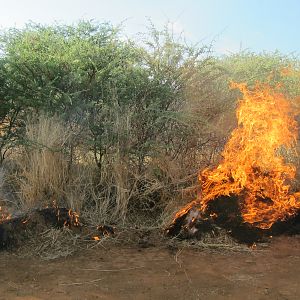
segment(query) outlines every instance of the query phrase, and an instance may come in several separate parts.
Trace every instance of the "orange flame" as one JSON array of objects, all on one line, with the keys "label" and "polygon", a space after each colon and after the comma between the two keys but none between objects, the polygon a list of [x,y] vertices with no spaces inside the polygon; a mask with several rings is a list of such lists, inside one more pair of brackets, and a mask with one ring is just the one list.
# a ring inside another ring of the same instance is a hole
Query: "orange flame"
[{"label": "orange flame", "polygon": [[3,221],[11,219],[11,214],[6,211],[6,209],[0,206],[0,223],[4,222]]},{"label": "orange flame", "polygon": [[199,176],[202,186],[203,196],[201,200],[202,210],[206,208],[208,203],[217,197],[235,194],[241,196],[240,205],[244,221],[260,228],[265,229],[269,228],[278,220],[283,220],[292,215],[300,208],[299,193],[290,193],[290,186],[287,182],[295,178],[295,167],[291,164],[286,163],[282,154],[283,150],[287,153],[292,150],[296,143],[297,133],[297,125],[294,112],[289,101],[280,93],[267,85],[257,84],[251,92],[245,84],[232,83],[230,87],[239,89],[243,94],[243,98],[239,102],[236,114],[238,121],[238,126],[232,133],[222,154],[223,160],[215,170],[204,169]]}]

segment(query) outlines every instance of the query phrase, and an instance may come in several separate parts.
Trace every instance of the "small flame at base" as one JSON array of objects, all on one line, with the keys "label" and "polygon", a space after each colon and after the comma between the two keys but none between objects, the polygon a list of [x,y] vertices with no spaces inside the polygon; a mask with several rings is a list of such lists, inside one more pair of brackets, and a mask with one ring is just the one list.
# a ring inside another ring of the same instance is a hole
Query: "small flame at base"
[{"label": "small flame at base", "polygon": [[10,218],[12,217],[10,213],[7,212],[6,209],[1,206],[0,207],[0,223],[6,220],[12,219]]}]

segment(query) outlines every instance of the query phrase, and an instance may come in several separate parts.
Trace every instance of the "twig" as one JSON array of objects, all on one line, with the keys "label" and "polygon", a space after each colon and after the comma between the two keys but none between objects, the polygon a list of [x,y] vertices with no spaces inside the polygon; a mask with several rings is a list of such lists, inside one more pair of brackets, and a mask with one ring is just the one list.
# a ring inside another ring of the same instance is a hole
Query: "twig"
[{"label": "twig", "polygon": [[107,272],[113,272],[126,271],[133,270],[137,269],[144,268],[144,266],[137,266],[139,267],[135,267],[120,269],[79,269],[82,271],[92,271]]},{"label": "twig", "polygon": [[58,285],[67,286],[72,286],[77,285],[90,284],[103,280],[103,278],[99,278],[94,280],[82,282],[65,283],[61,283]]},{"label": "twig", "polygon": [[179,256],[183,250],[184,249],[181,249],[177,251],[174,257],[174,258],[176,262],[180,267],[181,269],[182,263],[178,260],[179,258]]}]

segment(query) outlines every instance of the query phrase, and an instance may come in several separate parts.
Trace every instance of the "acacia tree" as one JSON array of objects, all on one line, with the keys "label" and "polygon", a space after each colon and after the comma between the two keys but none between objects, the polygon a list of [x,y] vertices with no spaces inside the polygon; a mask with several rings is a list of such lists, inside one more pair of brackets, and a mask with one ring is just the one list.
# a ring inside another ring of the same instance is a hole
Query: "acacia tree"
[{"label": "acacia tree", "polygon": [[[2,144],[8,143],[13,128],[22,124],[22,120],[25,114],[44,112],[51,115],[58,114],[64,118],[68,124],[83,125],[91,128],[92,148],[102,147],[105,133],[105,116],[98,124],[96,121],[98,114],[102,115],[112,103],[111,99],[116,92],[123,103],[131,99],[131,89],[127,87],[129,81],[135,79],[130,75],[136,62],[136,50],[131,43],[121,41],[118,37],[118,29],[106,24],[93,24],[89,22],[81,22],[76,26],[43,26],[31,24],[22,30],[12,29],[1,35],[1,49],[3,53],[1,60],[0,73],[1,87],[0,92],[1,106],[2,130],[6,133],[2,135]],[[4,127],[10,120],[13,124]]]},{"label": "acacia tree", "polygon": [[[63,117],[70,126],[83,128],[85,142],[92,149],[97,164],[100,169],[104,158],[111,155],[119,149],[121,156],[128,155],[142,170],[145,158],[158,148],[175,151],[190,129],[180,116],[184,107],[187,88],[196,83],[196,77],[202,79],[197,88],[198,92],[206,90],[207,82],[212,79],[208,49],[204,48],[189,47],[178,41],[166,30],[161,32],[152,28],[150,38],[144,43],[145,47],[139,46],[131,41],[120,39],[119,29],[107,24],[96,24],[89,22],[81,22],[75,26],[43,26],[32,24],[21,30],[11,29],[1,35],[1,47],[3,54],[1,61],[1,98],[4,104],[2,112],[5,119],[13,121],[13,126],[8,126],[6,138],[2,139],[5,144],[11,135],[10,127],[21,127],[25,114],[44,112],[51,115],[58,114]],[[173,137],[182,135],[178,140]]]}]

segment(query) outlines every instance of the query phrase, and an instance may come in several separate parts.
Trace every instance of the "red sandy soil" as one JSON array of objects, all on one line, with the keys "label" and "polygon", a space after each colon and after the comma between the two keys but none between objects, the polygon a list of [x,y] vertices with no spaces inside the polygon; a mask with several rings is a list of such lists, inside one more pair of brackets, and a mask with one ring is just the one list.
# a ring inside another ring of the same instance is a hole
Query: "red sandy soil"
[{"label": "red sandy soil", "polygon": [[257,249],[249,252],[237,252],[185,249],[181,250],[158,247],[142,248],[135,246],[110,246],[106,248],[101,247],[96,249],[86,250],[71,256],[50,261],[44,261],[32,258],[22,258],[6,252],[0,253],[0,299],[52,299],[143,299],[211,299],[215,300],[222,299],[276,299],[300,299],[300,237],[284,237],[273,240],[270,246],[261,250]]}]

